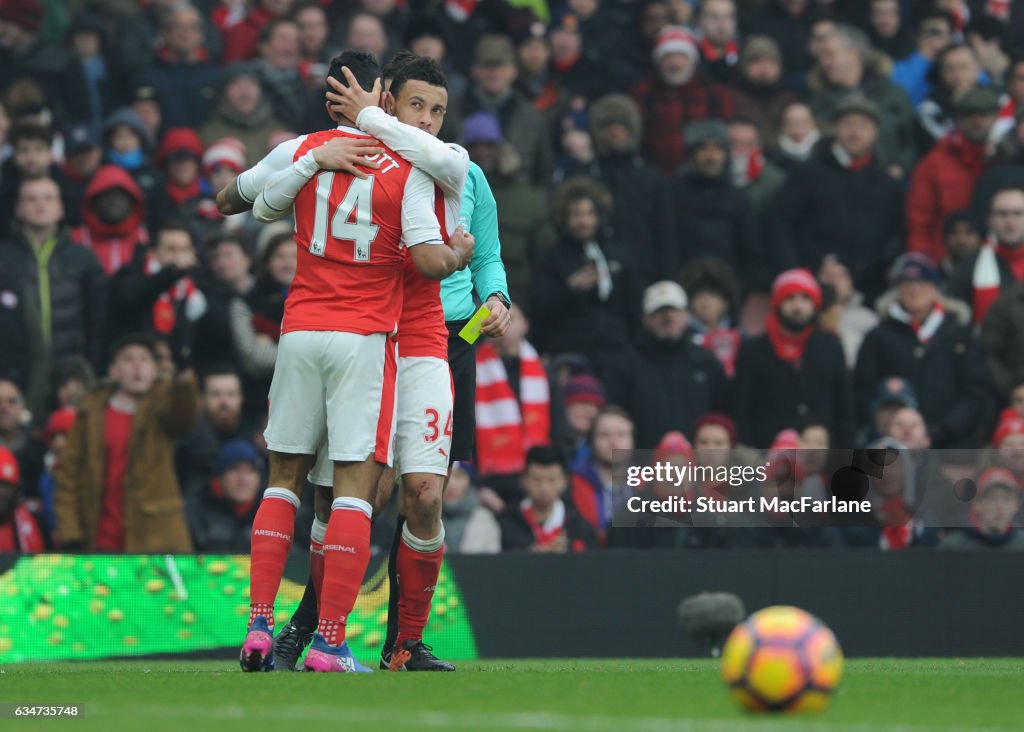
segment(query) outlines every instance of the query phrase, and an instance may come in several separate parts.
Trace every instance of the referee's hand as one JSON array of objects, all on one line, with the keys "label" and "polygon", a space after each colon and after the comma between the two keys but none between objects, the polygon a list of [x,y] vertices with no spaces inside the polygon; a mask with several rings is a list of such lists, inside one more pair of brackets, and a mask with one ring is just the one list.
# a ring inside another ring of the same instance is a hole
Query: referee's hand
[{"label": "referee's hand", "polygon": [[497,338],[503,336],[508,330],[511,324],[511,315],[509,311],[499,299],[492,297],[487,300],[485,304],[490,311],[490,315],[485,319],[481,325],[481,333],[486,336],[492,338]]}]

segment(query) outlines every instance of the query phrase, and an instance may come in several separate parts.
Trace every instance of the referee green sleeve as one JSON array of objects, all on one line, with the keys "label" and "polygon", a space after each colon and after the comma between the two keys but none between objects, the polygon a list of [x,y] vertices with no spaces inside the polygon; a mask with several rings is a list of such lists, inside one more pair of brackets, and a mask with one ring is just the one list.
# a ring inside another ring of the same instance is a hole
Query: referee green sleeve
[{"label": "referee green sleeve", "polygon": [[469,221],[469,229],[475,239],[475,248],[473,257],[468,268],[455,273],[442,282],[441,293],[446,321],[455,321],[469,319],[475,310],[472,291],[482,300],[494,292],[499,292],[509,298],[505,269],[501,257],[496,201],[483,172],[475,163],[471,163],[462,199],[460,218]]}]

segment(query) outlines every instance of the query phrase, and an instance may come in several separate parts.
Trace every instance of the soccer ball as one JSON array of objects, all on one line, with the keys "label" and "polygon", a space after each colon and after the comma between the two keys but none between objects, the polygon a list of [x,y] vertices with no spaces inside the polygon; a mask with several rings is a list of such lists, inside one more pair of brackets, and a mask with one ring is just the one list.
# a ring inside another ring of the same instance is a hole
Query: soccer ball
[{"label": "soccer ball", "polygon": [[772,606],[756,612],[732,631],[725,644],[721,659],[721,673],[735,700],[748,710],[759,712],[819,712],[826,709],[842,675],[843,655],[835,636],[821,621],[799,608],[788,606]]}]

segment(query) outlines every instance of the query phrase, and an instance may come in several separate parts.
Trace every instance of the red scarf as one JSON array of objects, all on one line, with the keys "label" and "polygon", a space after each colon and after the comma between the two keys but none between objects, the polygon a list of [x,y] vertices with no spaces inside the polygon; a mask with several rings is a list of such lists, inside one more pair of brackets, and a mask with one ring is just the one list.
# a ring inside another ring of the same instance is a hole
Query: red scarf
[{"label": "red scarf", "polygon": [[727,65],[732,66],[738,62],[739,58],[739,49],[736,40],[731,40],[726,44],[724,48],[720,49],[712,43],[706,38],[701,38],[698,45],[701,56],[708,62],[715,62],[724,59]]},{"label": "red scarf", "polygon": [[166,182],[165,189],[168,195],[176,205],[180,208],[189,201],[200,196],[200,181],[198,177],[191,184],[183,186],[177,184],[170,180]]},{"label": "red scarf", "polygon": [[909,326],[922,344],[927,344],[941,326],[945,318],[945,310],[941,302],[937,302],[922,321],[915,320],[910,315],[899,303],[894,303],[889,311],[890,317]]},{"label": "red scarf", "polygon": [[736,328],[716,328],[701,335],[699,344],[713,353],[721,363],[728,378],[732,378],[735,372],[735,361],[741,340],[739,332]]},{"label": "red scarf", "polygon": [[164,44],[156,49],[156,55],[158,59],[165,63],[173,65],[183,65],[203,63],[209,60],[209,54],[205,48],[200,48],[196,54],[196,58],[192,61],[182,62],[172,55],[170,51]]},{"label": "red scarf", "polygon": [[[152,309],[152,324],[157,333],[168,334],[174,330],[176,323],[176,306],[185,302],[196,295],[197,289],[191,277],[184,277],[159,296]],[[161,270],[160,264],[151,256],[147,256],[145,263],[145,272],[147,276],[152,276]]]},{"label": "red scarf", "polygon": [[776,313],[772,312],[766,317],[766,332],[773,349],[778,358],[799,368],[809,339],[814,330],[813,323],[797,333],[792,333],[784,329]]},{"label": "red scarf", "polygon": [[565,509],[564,504],[560,499],[553,507],[552,513],[545,522],[541,523],[537,517],[530,499],[525,499],[520,506],[521,514],[531,530],[536,544],[542,546],[550,544],[560,536],[565,530]]},{"label": "red scarf", "polygon": [[1008,265],[1014,278],[1018,283],[1024,280],[1024,246],[1016,247],[1009,247],[999,244],[990,236],[983,244],[978,254],[972,275],[973,297],[973,321],[975,325],[980,325],[987,311],[999,296],[1002,283],[998,260],[1002,258]]},{"label": "red scarf", "polygon": [[912,515],[907,512],[903,498],[893,498],[882,503],[878,510],[879,516],[883,524],[881,542],[881,548],[892,550],[902,550],[909,546],[913,537]]},{"label": "red scarf", "polygon": [[45,551],[45,543],[34,517],[24,505],[17,505],[10,520],[0,525],[0,553],[36,553]]},{"label": "red scarf", "polygon": [[519,400],[509,384],[507,372],[499,355],[491,344],[482,344],[477,353],[476,417],[477,469],[483,475],[520,473],[525,466],[525,454],[531,447],[550,445],[550,398],[547,374],[536,350],[525,340],[519,348],[520,376]]},{"label": "red scarf", "polygon": [[225,496],[220,480],[215,477],[210,480],[211,493],[217,498],[231,504],[230,505],[236,517],[242,517],[248,515],[256,504],[256,500],[238,503],[229,499]]}]

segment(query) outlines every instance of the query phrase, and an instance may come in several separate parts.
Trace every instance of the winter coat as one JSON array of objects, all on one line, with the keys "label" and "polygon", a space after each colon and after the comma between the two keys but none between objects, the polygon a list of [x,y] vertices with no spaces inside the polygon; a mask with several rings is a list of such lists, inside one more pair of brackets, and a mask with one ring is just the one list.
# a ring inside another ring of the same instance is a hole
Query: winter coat
[{"label": "winter coat", "polygon": [[863,421],[870,421],[869,407],[880,384],[886,378],[894,376],[906,378],[913,387],[934,448],[967,448],[979,446],[978,431],[987,412],[989,387],[982,350],[964,322],[967,314],[962,306],[946,301],[946,317],[927,343],[922,343],[910,326],[889,315],[890,298],[883,298],[878,305],[883,319],[878,326],[866,335],[860,349],[854,375],[854,382]]},{"label": "winter coat", "polygon": [[151,66],[140,74],[138,82],[155,87],[161,103],[164,128],[187,127],[198,128],[205,122],[213,105],[223,72],[221,67],[205,61],[187,64],[170,62],[160,57],[160,53]]},{"label": "winter coat", "polygon": [[686,335],[674,342],[659,341],[645,332],[635,349],[616,356],[602,374],[609,403],[626,407],[635,423],[635,444],[644,449],[653,448],[668,431],[678,430],[692,438],[694,425],[699,417],[708,412],[729,412],[729,384],[722,366],[712,352],[695,344]]},{"label": "winter coat", "polygon": [[458,109],[450,109],[440,135],[441,139],[460,139],[462,120],[477,112],[488,111],[495,115],[499,121],[505,140],[520,154],[523,178],[536,186],[549,186],[554,165],[554,152],[550,137],[550,129],[541,114],[521,92],[513,89],[507,98],[496,105],[482,95],[474,86],[466,94]]},{"label": "winter coat", "polygon": [[580,243],[565,236],[558,245],[549,252],[543,263],[543,268],[534,279],[532,316],[538,349],[544,353],[576,352],[588,356],[593,364],[630,345],[631,331],[639,321],[640,294],[637,277],[631,261],[621,248],[612,243],[599,243],[607,262],[612,281],[612,290],[607,300],[601,301],[598,286],[583,292],[570,289],[566,282],[570,275],[589,262]]},{"label": "winter coat", "polygon": [[980,343],[987,361],[989,377],[1000,402],[1007,402],[1012,381],[1024,368],[1024,287],[1017,285],[1003,292],[988,310],[981,325]]},{"label": "winter coat", "polygon": [[[100,264],[93,253],[73,244],[65,233],[60,233],[47,263],[49,304],[51,324],[50,355],[55,359],[73,355],[85,355],[97,369],[105,362],[105,335],[107,319],[107,282]],[[31,245],[21,233],[14,238],[0,244],[0,259],[22,286],[24,295],[30,298],[40,316],[45,312],[41,305],[40,263]]]},{"label": "winter coat", "polygon": [[758,222],[746,192],[733,186],[728,167],[718,178],[708,178],[687,166],[670,183],[670,203],[674,216],[675,239],[665,244],[662,271],[666,277],[674,278],[695,259],[709,257],[721,259],[731,266],[747,291],[757,285],[767,285],[762,257]]},{"label": "winter coat", "polygon": [[912,177],[906,201],[908,250],[926,254],[938,263],[947,255],[944,239],[944,224],[949,214],[968,208],[975,183],[981,175],[987,164],[974,147],[956,133],[939,141],[935,146],[920,162]]},{"label": "winter coat", "polygon": [[251,167],[261,160],[268,151],[268,141],[274,132],[285,129],[285,125],[275,118],[270,103],[264,100],[253,114],[244,117],[231,108],[226,101],[222,102],[211,117],[199,131],[203,143],[208,147],[222,138],[233,137],[239,140],[246,146],[246,166]]},{"label": "winter coat", "polygon": [[836,449],[852,446],[855,420],[852,388],[840,342],[835,336],[816,329],[808,339],[801,367],[796,368],[776,355],[767,335],[746,340],[741,344],[736,364],[733,399],[741,443],[763,449],[770,446],[778,432],[787,428],[799,430],[810,425],[823,425],[829,430],[831,443]]},{"label": "winter coat", "polygon": [[880,118],[878,146],[886,164],[898,164],[907,175],[913,169],[918,157],[917,142],[917,123],[914,110],[905,91],[877,71],[866,71],[859,90],[832,87],[823,82],[819,90],[808,99],[817,119],[830,120],[839,103],[848,96],[860,92],[870,99],[880,110]]},{"label": "winter coat", "polygon": [[549,202],[542,191],[524,181],[517,175],[520,165],[518,153],[508,145],[503,150],[504,164],[499,165],[500,169],[487,176],[497,207],[498,224],[501,241],[501,257],[505,267],[509,291],[513,299],[529,301],[533,275],[540,270],[544,258],[557,242],[557,234],[552,226],[548,212]]},{"label": "winter coat", "polygon": [[684,159],[685,148],[684,129],[689,122],[708,118],[731,119],[735,116],[735,105],[731,90],[726,86],[711,80],[698,69],[690,81],[679,87],[666,85],[655,70],[650,71],[645,79],[631,91],[631,95],[640,107],[644,130],[642,152],[645,159],[668,176],[675,175]]},{"label": "winter coat", "polygon": [[776,195],[768,216],[773,254],[779,271],[801,266],[816,271],[824,255],[834,253],[848,266],[857,289],[866,292],[869,297],[879,294],[886,266],[902,251],[903,207],[902,187],[888,175],[880,163],[874,161],[857,170],[844,166],[832,148],[826,147],[792,174]]},{"label": "winter coat", "polygon": [[[195,428],[199,394],[194,376],[181,376],[175,382],[159,381],[140,401],[133,420],[128,464],[124,477],[125,553],[191,553],[192,547],[183,502],[174,468],[174,442]],[[56,470],[55,510],[60,537],[64,543],[82,543],[87,550],[93,548],[106,490],[106,447],[104,441],[106,409],[114,388],[105,386],[85,396],[78,407],[78,416]]]},{"label": "winter coat", "polygon": [[258,499],[248,510],[240,514],[236,512],[234,503],[227,499],[218,495],[214,486],[207,486],[200,495],[189,499],[187,514],[192,537],[196,552],[244,554],[249,553],[253,520],[259,503]]}]

